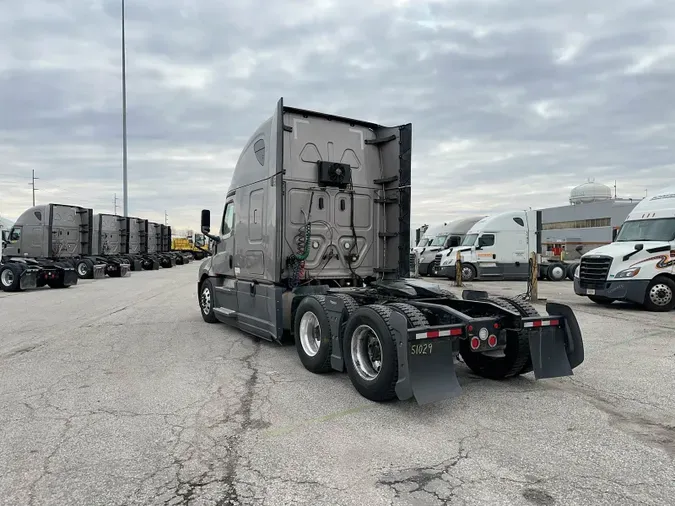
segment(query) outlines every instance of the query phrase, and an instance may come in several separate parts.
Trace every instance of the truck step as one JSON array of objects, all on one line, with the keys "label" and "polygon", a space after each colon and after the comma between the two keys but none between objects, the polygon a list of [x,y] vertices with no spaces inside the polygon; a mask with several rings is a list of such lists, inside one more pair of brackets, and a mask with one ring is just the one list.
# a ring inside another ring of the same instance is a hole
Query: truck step
[{"label": "truck step", "polygon": [[236,311],[220,307],[214,307],[213,311],[221,316],[231,318],[236,317],[237,313]]}]

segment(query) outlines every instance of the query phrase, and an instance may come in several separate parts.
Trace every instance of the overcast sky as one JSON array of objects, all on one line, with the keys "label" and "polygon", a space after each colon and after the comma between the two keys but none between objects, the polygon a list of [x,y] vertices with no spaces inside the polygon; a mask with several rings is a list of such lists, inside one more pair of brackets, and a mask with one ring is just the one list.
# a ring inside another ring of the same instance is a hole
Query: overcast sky
[{"label": "overcast sky", "polygon": [[[198,227],[200,211],[204,206],[219,216],[235,161],[254,128],[271,114],[281,95],[287,105],[321,110],[387,124],[413,123],[413,224],[434,223],[460,215],[566,204],[570,188],[591,178],[612,186],[616,178],[619,196],[638,197],[675,182],[675,5],[672,1],[506,0],[304,0],[127,0],[129,214],[163,222],[165,209],[173,228]],[[0,214],[13,219],[31,204],[30,171],[36,170],[37,203],[71,203],[94,208],[98,212],[112,212],[115,192],[122,211],[122,172],[120,0],[21,0],[0,6],[0,190]]]}]

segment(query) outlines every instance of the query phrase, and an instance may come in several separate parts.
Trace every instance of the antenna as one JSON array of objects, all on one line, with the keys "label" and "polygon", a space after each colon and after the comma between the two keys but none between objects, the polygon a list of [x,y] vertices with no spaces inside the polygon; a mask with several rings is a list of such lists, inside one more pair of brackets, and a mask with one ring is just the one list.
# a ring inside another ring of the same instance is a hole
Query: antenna
[{"label": "antenna", "polygon": [[166,211],[166,209],[164,214],[165,218],[165,225],[168,225],[168,215]]},{"label": "antenna", "polygon": [[114,195],[114,201],[113,199],[114,207],[114,215],[117,215],[117,201],[116,192]]},{"label": "antenna", "polygon": [[39,190],[40,189],[35,188],[35,180],[40,178],[35,177],[35,171],[33,168],[32,173],[32,179],[31,183],[28,184],[33,187],[32,188],[32,200],[33,204],[31,205],[35,206],[35,192]]},{"label": "antenna", "polygon": [[617,188],[616,179],[614,182],[614,197],[616,200],[617,196]]}]

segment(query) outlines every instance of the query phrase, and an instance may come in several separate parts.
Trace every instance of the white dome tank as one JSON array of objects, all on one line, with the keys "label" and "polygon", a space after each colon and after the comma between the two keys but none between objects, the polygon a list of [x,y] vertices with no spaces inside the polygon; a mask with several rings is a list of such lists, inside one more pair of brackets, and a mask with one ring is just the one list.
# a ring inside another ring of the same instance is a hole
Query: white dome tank
[{"label": "white dome tank", "polygon": [[569,200],[570,204],[577,204],[608,200],[612,199],[612,191],[610,187],[599,183],[595,183],[594,181],[589,179],[589,181],[572,189]]}]

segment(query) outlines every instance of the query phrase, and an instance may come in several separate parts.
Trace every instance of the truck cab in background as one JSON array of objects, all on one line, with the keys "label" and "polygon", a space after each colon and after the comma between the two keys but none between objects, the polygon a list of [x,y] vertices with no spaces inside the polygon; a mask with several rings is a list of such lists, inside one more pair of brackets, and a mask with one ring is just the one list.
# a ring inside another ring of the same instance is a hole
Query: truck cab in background
[{"label": "truck cab in background", "polygon": [[650,311],[661,312],[671,311],[675,306],[675,187],[671,187],[650,198],[643,199],[633,210],[625,220],[612,243],[594,249],[582,255],[579,266],[574,273],[574,287],[576,295],[585,296],[594,302],[603,305],[609,305],[616,301],[623,301],[635,303]]},{"label": "truck cab in background", "polygon": [[455,275],[457,252],[461,253],[462,279],[466,281],[477,279],[518,279],[527,278],[529,253],[535,246],[536,242],[533,211],[513,211],[485,217],[478,221],[467,233],[461,245],[451,251],[443,251],[438,258],[439,266],[439,275],[453,279]]},{"label": "truck cab in background", "polygon": [[476,217],[463,218],[446,223],[434,231],[435,233],[430,243],[420,252],[419,259],[419,274],[438,276],[439,264],[435,261],[438,252],[458,247],[462,242],[466,234],[476,222],[480,220],[484,216],[474,216]]}]

